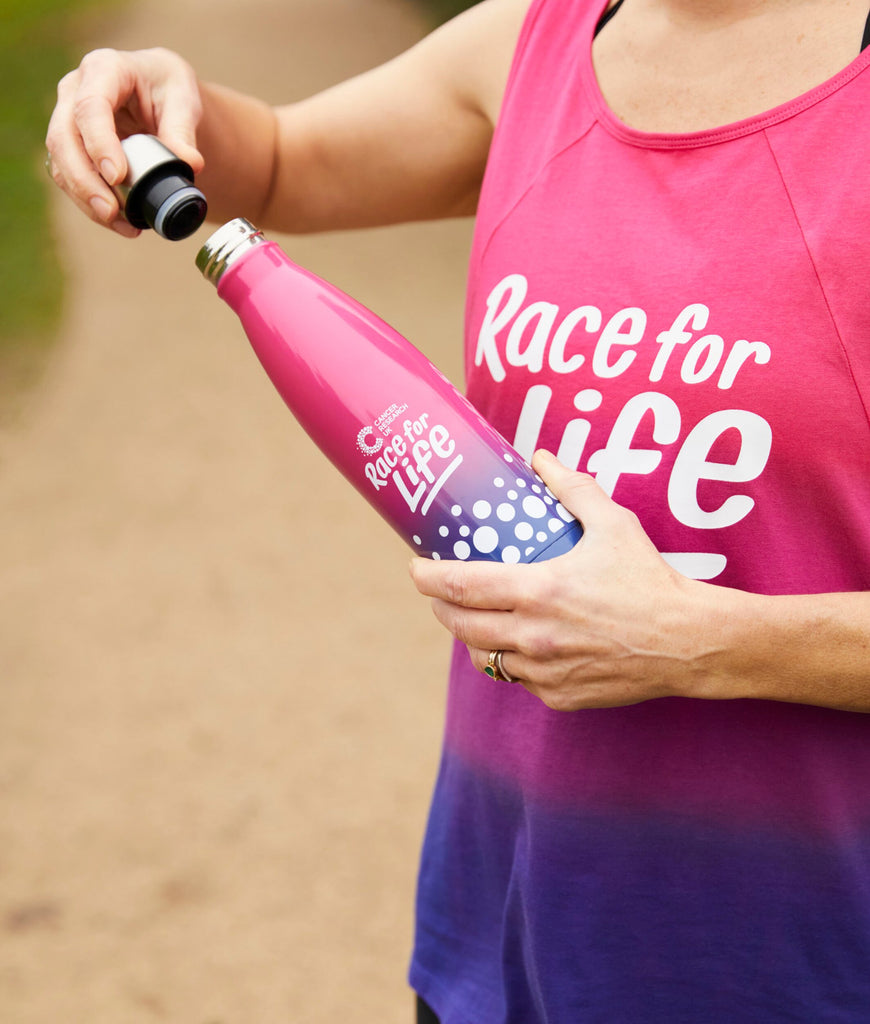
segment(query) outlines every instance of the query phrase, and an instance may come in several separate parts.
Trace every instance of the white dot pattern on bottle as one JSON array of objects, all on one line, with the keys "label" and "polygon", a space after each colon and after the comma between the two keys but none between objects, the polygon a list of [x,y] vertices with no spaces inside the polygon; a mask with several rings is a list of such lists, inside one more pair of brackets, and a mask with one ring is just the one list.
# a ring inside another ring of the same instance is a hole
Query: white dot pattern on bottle
[{"label": "white dot pattern on bottle", "polygon": [[487,554],[495,550],[499,542],[499,538],[498,531],[490,526],[480,526],[474,533],[472,540],[475,549],[482,553]]},{"label": "white dot pattern on bottle", "polygon": [[[449,508],[449,514],[458,521],[455,527],[444,522],[438,526],[437,533],[449,546],[431,554],[436,559],[452,557],[463,561],[473,557],[490,557],[508,563],[516,563],[534,554],[538,545],[549,543],[573,518],[535,473],[534,480],[516,475],[507,480],[501,476],[492,477],[488,495],[455,502]],[[505,463],[516,462],[511,455],[504,454]],[[524,472],[519,465],[513,465],[513,474]],[[422,547],[421,537],[414,535],[413,542]],[[452,532],[454,537],[458,531],[459,539],[449,540]]]},{"label": "white dot pattern on bottle", "polygon": [[528,495],[523,499],[522,506],[524,513],[532,519],[539,519],[545,517],[547,513],[547,508],[545,504],[539,497],[532,495]]},{"label": "white dot pattern on bottle", "polygon": [[527,541],[534,535],[534,529],[531,524],[524,522],[519,522],[514,529],[514,533],[517,539],[521,541]]}]

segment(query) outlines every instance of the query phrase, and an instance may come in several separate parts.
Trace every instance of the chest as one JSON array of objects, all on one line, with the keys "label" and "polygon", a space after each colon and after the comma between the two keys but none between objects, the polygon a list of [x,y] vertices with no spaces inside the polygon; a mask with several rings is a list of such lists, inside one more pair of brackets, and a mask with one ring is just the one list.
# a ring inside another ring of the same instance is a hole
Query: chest
[{"label": "chest", "polygon": [[602,95],[616,116],[631,127],[648,132],[693,132],[736,122],[779,106],[833,77],[859,54],[867,13],[863,0],[757,4],[750,16],[711,15],[703,6],[677,14],[656,0],[627,0],[593,43],[593,65]]}]

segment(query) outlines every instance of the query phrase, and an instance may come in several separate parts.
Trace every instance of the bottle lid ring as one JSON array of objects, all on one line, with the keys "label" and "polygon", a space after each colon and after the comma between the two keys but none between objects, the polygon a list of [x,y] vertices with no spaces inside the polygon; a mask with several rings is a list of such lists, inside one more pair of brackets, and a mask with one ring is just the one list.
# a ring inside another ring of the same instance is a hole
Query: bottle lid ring
[{"label": "bottle lid ring", "polygon": [[235,218],[225,224],[210,236],[203,245],[196,256],[196,265],[206,279],[217,285],[223,273],[238,257],[251,248],[265,241],[262,232],[244,218]]}]

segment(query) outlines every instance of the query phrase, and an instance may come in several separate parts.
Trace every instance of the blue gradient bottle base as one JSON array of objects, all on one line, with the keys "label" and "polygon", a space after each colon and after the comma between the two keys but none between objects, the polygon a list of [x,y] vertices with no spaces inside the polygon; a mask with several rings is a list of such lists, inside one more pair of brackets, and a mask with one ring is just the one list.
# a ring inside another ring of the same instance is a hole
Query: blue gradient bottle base
[{"label": "blue gradient bottle base", "polygon": [[567,525],[563,533],[556,537],[551,544],[539,551],[529,562],[534,563],[552,559],[567,553],[573,549],[583,536],[583,530],[579,523]]},{"label": "blue gradient bottle base", "polygon": [[443,487],[426,515],[418,517],[410,541],[415,552],[435,560],[485,560],[509,564],[526,563],[557,556],[571,549],[583,533],[577,521],[546,486],[543,480],[498,436],[493,438],[488,453],[478,452],[478,465],[453,475],[447,487]]}]

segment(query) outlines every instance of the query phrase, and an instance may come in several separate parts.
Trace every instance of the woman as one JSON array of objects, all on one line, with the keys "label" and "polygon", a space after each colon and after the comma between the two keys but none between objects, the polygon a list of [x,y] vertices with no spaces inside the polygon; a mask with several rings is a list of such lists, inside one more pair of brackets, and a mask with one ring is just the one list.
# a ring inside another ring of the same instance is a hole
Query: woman
[{"label": "woman", "polygon": [[124,176],[119,134],[152,130],[193,165],[218,220],[244,213],[265,227],[294,232],[475,213],[466,334],[469,396],[524,454],[535,455],[535,468],[586,529],[574,552],[535,567],[414,561],[413,580],[456,639],[444,750],[422,862],[412,983],[420,995],[420,1019],[462,1024],[855,1022],[870,1014],[870,545],[870,345],[868,194],[870,52],[862,49],[868,12],[849,0],[631,0],[605,13],[597,0],[487,0],[385,66],[305,102],[277,110],[198,79],[181,58],[165,51],[92,54],[62,82],[47,138],[55,179],[90,217],[129,235],[108,185]]}]

